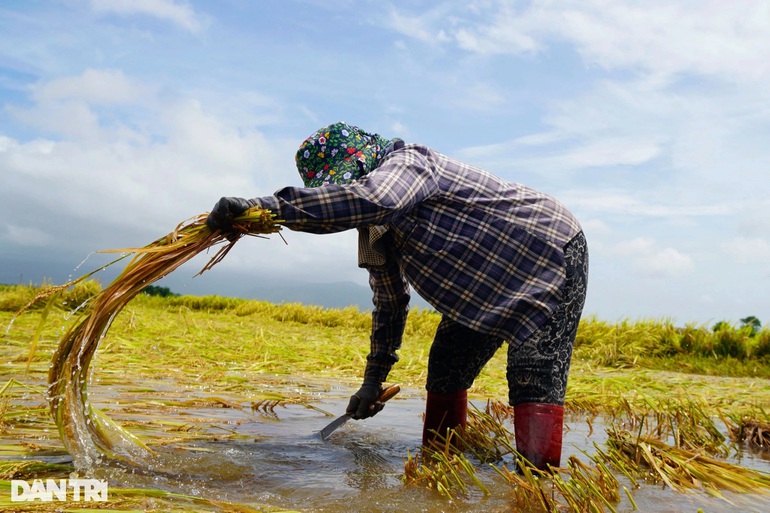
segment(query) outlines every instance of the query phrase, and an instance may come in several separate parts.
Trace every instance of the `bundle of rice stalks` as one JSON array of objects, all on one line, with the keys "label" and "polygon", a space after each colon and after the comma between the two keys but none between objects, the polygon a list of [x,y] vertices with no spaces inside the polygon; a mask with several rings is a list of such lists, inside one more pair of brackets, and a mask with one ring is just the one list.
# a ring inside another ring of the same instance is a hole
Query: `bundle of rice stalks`
[{"label": "bundle of rice stalks", "polygon": [[659,424],[667,426],[674,440],[674,445],[678,448],[694,451],[705,451],[711,455],[726,457],[729,451],[725,443],[725,437],[716,426],[711,416],[706,413],[702,405],[694,401],[668,401],[658,408]]},{"label": "bundle of rice stalks", "polygon": [[272,416],[277,417],[275,410],[276,407],[281,407],[286,408],[287,401],[283,400],[274,400],[265,399],[252,402],[251,409],[254,412],[260,412]]},{"label": "bundle of rice stalks", "polygon": [[770,475],[709,457],[697,452],[671,446],[656,438],[633,435],[630,431],[608,430],[607,452],[599,451],[597,456],[619,471],[632,479],[637,478],[650,480],[656,483],[664,483],[674,490],[680,492],[691,490],[703,490],[712,495],[722,498],[721,489],[738,493],[758,492],[763,493],[770,491]]},{"label": "bundle of rice stalks", "polygon": [[614,427],[638,432],[638,434],[659,439],[670,437],[675,447],[693,451],[704,451],[712,455],[726,457],[729,452],[724,436],[717,427],[712,416],[705,411],[703,402],[690,400],[686,398],[672,400],[668,399],[656,400],[645,398],[639,404],[633,405],[623,398],[618,402],[618,407],[611,415],[611,423]]},{"label": "bundle of rice stalks", "polygon": [[[127,253],[107,265],[111,265],[129,256],[134,255],[119,276],[108,286],[94,296],[82,310],[84,315],[63,336],[53,357],[48,379],[50,408],[66,449],[70,452],[77,467],[88,467],[103,456],[131,463],[147,464],[154,452],[139,440],[88,403],[87,385],[89,367],[100,343],[108,331],[113,320],[129,301],[149,285],[168,274],[201,252],[217,245],[223,244],[198,274],[210,269],[225,257],[238,239],[245,235],[261,235],[279,232],[280,226],[269,211],[255,207],[234,220],[234,233],[212,232],[205,224],[206,213],[179,224],[174,231],[142,248],[105,251]],[[32,304],[47,298],[53,299],[57,295],[107,266],[103,267],[64,285],[49,288],[39,294],[24,310]]]},{"label": "bundle of rice stalks", "polygon": [[13,461],[4,460],[0,462],[0,480],[42,478],[59,475],[63,472],[71,472],[73,469],[71,465],[58,463],[49,463],[37,460]]},{"label": "bundle of rice stalks", "polygon": [[[614,505],[620,501],[619,482],[604,462],[594,461],[595,466],[586,465],[574,456],[570,456],[567,467],[548,472],[537,469],[513,448],[514,436],[503,423],[512,419],[512,407],[489,401],[484,412],[474,408],[469,409],[468,422],[464,429],[448,430],[446,437],[438,437],[430,447],[424,447],[418,455],[409,454],[406,461],[403,480],[405,484],[425,487],[451,499],[469,495],[472,490],[477,490],[486,495],[489,491],[475,465],[466,456],[466,452],[482,463],[486,463],[510,485],[512,490],[511,509],[518,511],[589,511],[594,512],[615,511]],[[506,455],[512,457],[516,470],[511,472],[505,464],[498,465]],[[626,488],[626,494],[633,505],[633,499]]]},{"label": "bundle of rice stalks", "polygon": [[453,430],[449,431],[442,449],[438,443],[429,448],[424,448],[419,456],[408,454],[405,464],[403,482],[408,485],[417,485],[434,490],[451,500],[459,495],[467,495],[469,488],[469,484],[473,484],[485,494],[490,492],[477,476],[475,466],[467,459],[463,453],[457,451],[452,444]]},{"label": "bundle of rice stalks", "polygon": [[[620,483],[607,466],[602,463],[597,463],[596,467],[587,465],[574,456],[570,456],[568,460],[567,471],[569,478],[565,479],[561,474],[554,474],[553,479],[554,484],[559,491],[569,507],[569,511],[585,511],[602,512],[606,510],[616,512],[614,505],[619,503],[621,497],[619,491]],[[633,499],[626,488],[626,494],[633,505]]]},{"label": "bundle of rice stalks", "polygon": [[463,449],[471,453],[481,462],[497,462],[502,460],[504,456],[514,453],[513,443],[513,433],[507,429],[503,423],[505,419],[513,420],[513,408],[496,401],[488,401],[484,412],[473,406],[468,411],[467,427],[463,430],[458,430],[455,434],[460,445]]},{"label": "bundle of rice stalks", "polygon": [[465,456],[464,451],[473,455],[479,462],[499,462],[506,455],[516,451],[512,446],[513,434],[503,425],[503,420],[512,416],[512,409],[498,402],[488,401],[484,412],[472,405],[469,409],[466,428],[448,430],[445,436],[437,432],[429,448],[424,446],[419,456],[408,455],[405,465],[404,480],[406,484],[420,485],[426,488],[435,490],[450,499],[459,495],[466,495],[471,485],[487,494],[488,490],[476,474],[476,468]]},{"label": "bundle of rice stalks", "polygon": [[[493,467],[511,486],[513,494],[512,511],[539,511],[548,512],[565,511],[602,513],[606,511],[614,513],[620,500],[620,483],[606,464],[593,460],[595,466],[586,464],[574,455],[569,457],[566,467],[559,468],[554,472],[539,471],[523,458],[518,455],[516,472],[512,472],[504,464],[500,467]],[[636,505],[629,489],[622,487],[631,505],[636,511]]]},{"label": "bundle of rice stalks", "polygon": [[750,447],[758,449],[763,449],[767,450],[770,446],[770,423],[748,418],[735,418],[735,415],[729,419],[723,416],[723,420],[728,428],[731,439],[736,442],[745,443]]},{"label": "bundle of rice stalks", "polygon": [[511,471],[504,464],[500,467],[492,466],[512,487],[511,511],[533,511],[554,512],[562,510],[561,506],[554,493],[554,488],[548,489],[543,480],[539,478],[540,472],[535,468],[530,466],[522,459],[516,471]]},{"label": "bundle of rice stalks", "polygon": [[514,419],[514,407],[500,401],[496,401],[488,400],[485,410],[487,414],[492,416],[500,425],[504,420],[511,421]]}]

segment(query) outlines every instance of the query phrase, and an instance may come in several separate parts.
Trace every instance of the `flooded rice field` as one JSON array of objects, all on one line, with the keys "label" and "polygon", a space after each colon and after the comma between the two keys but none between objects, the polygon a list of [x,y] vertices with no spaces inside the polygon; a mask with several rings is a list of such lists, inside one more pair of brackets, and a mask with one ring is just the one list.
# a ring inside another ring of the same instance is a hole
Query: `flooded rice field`
[{"label": "flooded rice field", "polygon": [[[86,472],[89,477],[108,480],[110,487],[161,491],[206,499],[209,506],[219,501],[271,511],[285,510],[335,512],[484,512],[511,511],[512,486],[488,464],[478,464],[478,475],[490,493],[473,488],[451,500],[425,488],[403,483],[405,460],[419,451],[424,394],[421,390],[406,388],[373,419],[348,422],[324,442],[317,433],[343,411],[355,386],[321,379],[297,381],[284,377],[248,376],[260,391],[258,395],[177,384],[171,379],[142,379],[140,383],[127,382],[119,373],[105,374],[90,387],[90,401],[117,422],[151,444],[158,454],[152,463],[142,468],[104,462]],[[770,496],[726,493],[722,499],[702,492],[678,493],[665,486],[643,484],[635,489],[628,480],[619,475],[620,483],[628,488],[638,511],[672,512],[689,511],[767,511],[770,507]],[[22,422],[0,436],[0,447],[23,442],[33,450],[34,459],[65,463],[72,460],[62,449],[54,423],[42,429],[37,420],[27,433]],[[584,461],[607,439],[603,418],[570,417],[565,431],[563,462],[572,454]],[[768,454],[746,452],[728,461],[770,473]],[[634,511],[634,504],[621,492],[621,501],[613,506],[617,511]],[[39,405],[40,393],[24,391],[19,400]],[[480,399],[473,403],[483,409],[487,401]],[[515,467],[513,460],[504,461],[509,470]],[[0,459],[14,458],[8,454],[0,452]]]}]

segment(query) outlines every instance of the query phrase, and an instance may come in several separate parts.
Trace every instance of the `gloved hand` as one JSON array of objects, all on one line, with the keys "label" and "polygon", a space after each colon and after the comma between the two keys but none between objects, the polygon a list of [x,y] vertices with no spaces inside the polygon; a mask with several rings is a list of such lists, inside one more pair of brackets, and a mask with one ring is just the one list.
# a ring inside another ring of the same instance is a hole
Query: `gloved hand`
[{"label": "gloved hand", "polygon": [[376,401],[382,391],[382,387],[379,382],[369,381],[365,381],[359,390],[351,397],[347,408],[346,413],[351,415],[353,419],[359,420],[374,416],[384,408],[384,403]]},{"label": "gloved hand", "polygon": [[257,204],[255,200],[236,197],[222,197],[215,205],[207,218],[206,223],[209,228],[212,232],[221,229],[223,233],[229,233],[233,231],[233,219]]}]

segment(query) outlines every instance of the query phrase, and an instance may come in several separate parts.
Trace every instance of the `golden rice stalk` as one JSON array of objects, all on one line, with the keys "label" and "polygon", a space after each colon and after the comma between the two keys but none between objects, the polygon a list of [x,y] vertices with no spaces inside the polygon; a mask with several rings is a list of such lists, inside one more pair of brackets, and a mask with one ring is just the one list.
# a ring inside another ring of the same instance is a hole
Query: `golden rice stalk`
[{"label": "golden rice stalk", "polygon": [[768,414],[761,409],[754,414],[758,417],[761,413],[765,420],[760,420],[747,415],[735,414],[726,414],[719,412],[720,417],[728,429],[730,439],[734,442],[747,444],[750,448],[767,450],[770,446],[770,422],[767,422]]},{"label": "golden rice stalk", "polygon": [[443,448],[437,443],[429,448],[423,448],[419,456],[408,454],[405,464],[403,482],[407,485],[418,485],[428,489],[436,490],[439,494],[451,499],[461,495],[468,495],[469,481],[485,494],[489,493],[488,489],[477,476],[476,469],[463,453],[456,451],[451,442],[453,430],[450,430]]},{"label": "golden rice stalk", "polygon": [[[469,408],[467,426],[463,429],[458,430],[455,434],[457,438],[457,444],[466,451],[472,453],[480,462],[494,462],[501,461],[504,456],[514,452],[513,443],[513,434],[503,424],[504,419],[513,419],[513,408],[497,401],[488,401],[485,410],[481,411],[473,405]],[[439,436],[439,440],[443,439]]]},{"label": "golden rice stalk", "polygon": [[620,500],[619,482],[607,466],[599,462],[595,467],[586,464],[579,460],[575,455],[568,457],[568,479],[557,473],[553,475],[553,482],[569,506],[569,511],[591,511],[602,512],[607,511],[616,512],[615,506]]},{"label": "golden rice stalk", "polygon": [[[179,224],[174,231],[142,248],[111,250],[106,252],[127,252],[112,264],[129,255],[134,255],[119,276],[91,300],[79,322],[68,329],[62,338],[52,360],[49,376],[48,394],[51,412],[56,423],[65,447],[73,457],[76,467],[88,467],[104,456],[130,463],[149,462],[154,452],[131,434],[88,403],[88,370],[100,342],[105,336],[113,320],[129,301],[149,285],[170,273],[201,252],[219,244],[223,244],[198,274],[210,269],[225,257],[238,239],[245,235],[260,235],[279,232],[280,226],[269,211],[259,208],[252,208],[234,220],[234,234],[224,234],[219,230],[213,232],[205,225],[206,213]],[[34,301],[50,296],[84,279],[84,277],[40,294]]]},{"label": "golden rice stalk", "polygon": [[742,442],[746,442],[750,447],[767,449],[766,448],[770,447],[770,423],[747,419],[742,419],[740,425],[734,430],[731,429],[731,436],[736,440]]},{"label": "golden rice stalk", "polygon": [[642,475],[647,478],[667,485],[675,491],[702,490],[715,496],[722,497],[721,491],[725,490],[737,493],[761,493],[766,494],[770,492],[770,475],[766,473],[718,460],[697,452],[671,446],[656,438],[634,435],[627,431],[615,430],[608,430],[608,453],[601,451],[598,456],[623,473]]},{"label": "golden rice stalk", "polygon": [[564,510],[561,503],[557,499],[552,489],[547,491],[545,480],[540,478],[540,472],[522,458],[517,461],[518,470],[514,471],[509,470],[506,465],[492,467],[504,480],[510,484],[512,493],[511,506],[511,511],[555,512]]}]

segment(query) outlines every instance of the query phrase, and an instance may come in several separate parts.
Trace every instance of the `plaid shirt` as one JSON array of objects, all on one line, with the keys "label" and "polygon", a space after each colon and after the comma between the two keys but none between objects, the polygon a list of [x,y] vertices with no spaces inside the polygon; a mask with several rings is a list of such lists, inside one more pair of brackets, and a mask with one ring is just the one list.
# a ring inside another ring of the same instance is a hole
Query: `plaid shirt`
[{"label": "plaid shirt", "polygon": [[507,182],[478,168],[461,163],[424,146],[409,144],[389,153],[377,168],[357,181],[347,184],[308,188],[287,187],[270,196],[256,199],[259,205],[272,211],[289,229],[315,233],[328,233],[358,228],[365,251],[369,247],[382,258],[375,264],[362,263],[369,271],[374,304],[371,346],[366,375],[384,381],[392,365],[397,361],[408,310],[410,285],[440,313],[472,329],[520,344],[549,318],[561,299],[560,289],[565,277],[563,248],[581,229],[576,219],[564,206],[551,197],[519,184]]}]

